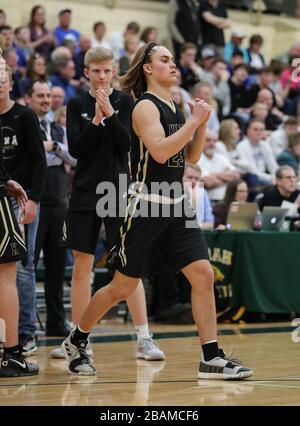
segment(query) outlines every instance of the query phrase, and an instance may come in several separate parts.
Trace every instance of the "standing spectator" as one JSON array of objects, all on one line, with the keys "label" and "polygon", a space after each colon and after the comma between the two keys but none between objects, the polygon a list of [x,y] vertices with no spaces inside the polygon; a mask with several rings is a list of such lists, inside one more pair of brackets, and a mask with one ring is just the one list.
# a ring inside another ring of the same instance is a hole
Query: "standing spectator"
[{"label": "standing spectator", "polygon": [[139,47],[139,40],[137,36],[128,36],[125,41],[124,48],[125,46],[125,55],[119,58],[119,75],[121,76],[125,74],[128,70],[135,55]]},{"label": "standing spectator", "polygon": [[248,183],[253,187],[258,187],[272,183],[278,166],[268,143],[262,140],[262,136],[265,130],[265,125],[260,119],[252,119],[248,125],[246,136],[237,146],[237,150],[239,157],[248,167],[248,172],[254,175],[253,182],[252,184]]},{"label": "standing spectator", "polygon": [[63,225],[67,209],[68,197],[68,175],[63,164],[75,165],[75,160],[69,155],[67,147],[64,143],[64,133],[62,128],[55,122],[50,123],[47,119],[46,116],[50,109],[51,100],[50,87],[46,82],[40,81],[36,81],[31,84],[27,91],[26,100],[28,105],[37,115],[40,125],[40,129],[43,140],[46,153],[47,167],[47,175],[45,187],[40,205],[40,216],[36,239],[35,256],[35,264],[37,265],[41,250],[43,250],[43,260],[45,268],[44,279],[47,315],[46,324],[46,336],[67,336],[69,331],[65,323],[65,313],[63,303],[63,285],[65,272],[66,254],[66,249],[61,246]]},{"label": "standing spectator", "polygon": [[106,27],[104,22],[99,21],[95,23],[94,22],[93,28],[94,36],[92,39],[92,47],[101,47],[105,48],[110,49],[110,46],[108,42],[105,38],[106,31]]},{"label": "standing spectator", "polygon": [[288,146],[284,151],[279,154],[277,158],[277,162],[280,166],[284,165],[288,165],[292,167],[297,175],[299,175],[300,170],[299,166],[300,162],[300,133],[297,133],[297,134],[290,138]]},{"label": "standing spectator", "polygon": [[289,117],[284,123],[282,127],[280,127],[269,136],[268,140],[267,140],[271,147],[275,158],[283,151],[288,147],[290,137],[296,134],[298,129],[298,120],[294,117]]},{"label": "standing spectator", "polygon": [[29,58],[26,69],[26,74],[24,78],[20,81],[20,87],[22,95],[23,96],[26,92],[28,87],[32,81],[37,80],[46,80],[46,63],[45,58],[38,53],[35,54]]},{"label": "standing spectator", "polygon": [[30,31],[32,46],[36,52],[43,56],[47,59],[49,59],[51,51],[54,45],[54,37],[52,33],[46,27],[45,10],[41,5],[37,5],[32,8],[30,15],[30,20],[28,26]]},{"label": "standing spectator", "polygon": [[227,158],[216,151],[217,136],[212,131],[207,131],[206,133],[204,149],[203,153],[198,164],[202,171],[202,175],[206,190],[207,189],[210,200],[215,203],[215,202],[223,200],[228,182],[239,178],[240,176],[236,169]]},{"label": "standing spectator", "polygon": [[55,86],[51,87],[51,107],[47,115],[47,119],[51,122],[54,121],[54,115],[57,110],[64,105],[64,100],[65,94],[63,89],[59,86]]},{"label": "standing spectator", "polygon": [[62,45],[65,39],[72,40],[76,45],[77,46],[79,45],[80,35],[79,31],[78,31],[74,29],[70,28],[71,22],[72,13],[71,9],[64,9],[59,12],[59,26],[55,28],[54,33],[56,44],[58,46]]},{"label": "standing spectator", "polygon": [[115,32],[110,35],[108,39],[108,42],[110,47],[109,48],[113,53],[115,59],[119,61],[119,58],[125,54],[124,47],[124,42],[127,37],[133,35],[137,37],[140,31],[140,27],[138,23],[134,21],[130,21],[127,25],[124,32],[123,33],[119,32]]},{"label": "standing spectator", "polygon": [[246,50],[247,54],[247,62],[245,62],[249,65],[251,74],[257,74],[261,69],[265,67],[265,61],[264,57],[260,51],[263,45],[263,39],[261,35],[257,34],[253,35],[252,35],[249,41],[250,45],[248,49]]},{"label": "standing spectator", "polygon": [[208,0],[201,2],[200,11],[200,18],[202,23],[202,27],[203,47],[211,47],[215,49],[220,57],[224,58],[224,48],[225,44],[224,31],[225,28],[229,28],[231,24],[225,7],[220,0]]},{"label": "standing spectator", "polygon": [[142,42],[145,44],[152,42],[157,43],[158,32],[156,27],[146,27],[141,34],[140,38],[141,42]]},{"label": "standing spectator", "polygon": [[77,89],[73,83],[73,79],[75,75],[75,67],[73,59],[67,59],[63,61],[58,65],[57,72],[51,76],[50,80],[51,86],[60,86],[64,90],[65,96],[64,100],[65,104],[69,101],[69,99],[77,95]]},{"label": "standing spectator", "polygon": [[[39,124],[36,115],[28,107],[20,105],[9,99],[9,92],[12,82],[10,73],[10,84],[2,85],[2,95],[0,105],[0,116],[2,123],[2,130],[5,142],[3,149],[4,166],[11,177],[20,182],[26,191],[28,196],[23,217],[27,245],[28,259],[26,266],[19,262],[17,270],[17,284],[19,295],[20,306],[19,329],[19,342],[25,355],[30,355],[37,351],[35,339],[36,304],[35,306],[36,288],[34,266],[34,254],[39,215],[39,203],[42,195],[46,173],[45,151],[39,129]],[[17,203],[13,202],[15,217],[19,219],[19,207]]]},{"label": "standing spectator", "polygon": [[169,0],[168,17],[168,26],[171,36],[174,48],[176,60],[180,60],[179,59],[181,48],[184,43],[192,43],[198,47],[200,43],[200,21],[197,15],[197,6],[195,1],[189,0]]},{"label": "standing spectator", "polygon": [[212,84],[213,88],[213,95],[215,99],[219,102],[220,106],[220,115],[224,117],[230,113],[231,107],[231,103],[230,88],[228,84],[229,76],[229,71],[228,73],[226,62],[220,58],[216,58],[213,63],[212,68],[210,73],[205,73],[204,79]]}]

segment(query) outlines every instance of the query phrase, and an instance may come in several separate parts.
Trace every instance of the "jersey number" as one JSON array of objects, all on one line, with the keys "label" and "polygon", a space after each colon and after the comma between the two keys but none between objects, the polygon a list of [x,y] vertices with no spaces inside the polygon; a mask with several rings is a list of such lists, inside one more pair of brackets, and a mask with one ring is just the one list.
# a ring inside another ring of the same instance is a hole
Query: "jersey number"
[{"label": "jersey number", "polygon": [[168,160],[168,167],[174,167],[176,168],[185,166],[184,165],[184,160],[183,151],[182,149],[179,153],[172,157]]}]

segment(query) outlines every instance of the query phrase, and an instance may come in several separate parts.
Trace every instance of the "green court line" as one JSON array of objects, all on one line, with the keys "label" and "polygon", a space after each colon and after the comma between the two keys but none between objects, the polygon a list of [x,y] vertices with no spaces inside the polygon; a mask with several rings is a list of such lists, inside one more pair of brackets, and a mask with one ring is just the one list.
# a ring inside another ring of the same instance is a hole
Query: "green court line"
[{"label": "green court line", "polygon": [[[283,326],[281,327],[273,327],[251,328],[239,328],[218,330],[218,335],[225,335],[250,334],[273,333],[279,333],[292,332],[295,328],[288,326]],[[136,340],[135,332],[131,334],[115,335],[95,336],[91,336],[91,343],[104,343],[123,342],[132,341]],[[164,339],[196,337],[198,335],[197,331],[178,331],[174,332],[161,332],[153,333],[154,339]],[[46,346],[56,346],[60,344],[63,339],[59,339],[39,338],[37,345],[41,347]]]}]

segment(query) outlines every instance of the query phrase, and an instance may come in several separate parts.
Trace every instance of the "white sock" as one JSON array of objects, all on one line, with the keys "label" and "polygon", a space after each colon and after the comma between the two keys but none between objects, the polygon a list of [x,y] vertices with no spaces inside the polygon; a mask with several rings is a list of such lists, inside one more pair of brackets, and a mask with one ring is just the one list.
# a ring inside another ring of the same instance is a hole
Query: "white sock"
[{"label": "white sock", "polygon": [[145,323],[147,324],[136,326],[135,325],[135,329],[137,334],[137,340],[139,341],[143,339],[149,338],[151,337],[149,332],[148,323]]}]

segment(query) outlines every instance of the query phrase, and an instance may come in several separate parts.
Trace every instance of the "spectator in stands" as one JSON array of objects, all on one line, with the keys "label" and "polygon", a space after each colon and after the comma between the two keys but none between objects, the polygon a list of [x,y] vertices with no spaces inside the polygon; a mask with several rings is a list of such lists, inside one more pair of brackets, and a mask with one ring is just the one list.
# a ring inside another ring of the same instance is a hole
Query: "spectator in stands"
[{"label": "spectator in stands", "polygon": [[100,21],[94,23],[93,28],[94,37],[92,39],[92,47],[102,47],[110,49],[110,46],[105,37],[106,33],[106,27],[104,22]]},{"label": "spectator in stands", "polygon": [[271,67],[265,67],[258,71],[258,81],[251,86],[249,90],[250,101],[252,104],[256,101],[259,91],[263,89],[267,89],[271,91],[273,98],[273,104],[276,105],[276,99],[275,95],[273,91],[270,87],[271,84],[273,79],[273,75]]},{"label": "spectator in stands", "polygon": [[191,98],[191,94],[186,90],[182,87],[182,76],[181,71],[180,71],[177,66],[176,71],[176,82],[178,87],[179,87],[184,103],[187,103]]},{"label": "spectator in stands", "polygon": [[47,115],[47,119],[51,122],[54,121],[54,115],[56,111],[64,105],[64,100],[65,94],[63,89],[59,86],[55,86],[51,87],[51,107]]},{"label": "spectator in stands", "polygon": [[212,67],[211,73],[206,73],[203,77],[203,79],[210,82],[213,86],[213,95],[215,99],[219,102],[220,106],[220,115],[224,117],[230,113],[231,107],[230,88],[228,83],[229,77],[229,73],[227,69],[227,63],[222,59],[218,58],[214,60]]},{"label": "spectator in stands", "polygon": [[77,93],[77,89],[73,83],[73,79],[75,75],[75,67],[73,59],[66,59],[59,64],[57,68],[57,72],[51,76],[50,80],[51,86],[60,86],[64,90],[65,96],[64,102],[67,103],[70,98],[74,97]]},{"label": "spectator in stands", "polygon": [[187,195],[190,203],[193,208],[196,212],[196,216],[198,224],[200,225],[202,229],[212,229],[214,222],[214,218],[212,212],[212,208],[207,191],[204,188],[200,182],[201,178],[201,170],[199,165],[191,164],[187,163],[185,166],[185,169],[183,177],[183,181],[185,192]]},{"label": "spectator in stands", "polygon": [[247,65],[243,64],[239,64],[234,67],[232,76],[228,83],[230,89],[231,107],[231,114],[236,117],[244,123],[248,120],[251,106],[249,98],[249,93],[246,87],[245,83],[248,77],[248,69]]},{"label": "spectator in stands", "polygon": [[277,129],[282,122],[283,115],[274,104],[274,98],[272,92],[268,89],[264,89],[260,90],[257,96],[257,102],[262,103],[266,105],[268,109],[268,114],[266,120],[266,126],[267,130],[271,130],[273,131]]},{"label": "spectator in stands", "polygon": [[207,128],[217,134],[219,132],[220,124],[217,112],[218,110],[218,106],[217,102],[213,99],[213,88],[212,84],[206,81],[198,83],[192,88],[192,95],[194,99],[198,98],[202,99],[212,107],[212,110],[207,124]]},{"label": "spectator in stands", "polygon": [[247,55],[247,59],[246,63],[249,65],[250,73],[253,74],[257,74],[261,69],[265,67],[265,61],[264,57],[261,52],[261,49],[263,45],[263,37],[259,34],[254,34],[256,35],[252,35],[249,41],[249,47],[246,51]]},{"label": "spectator in stands", "polygon": [[274,180],[274,176],[278,166],[268,143],[262,140],[262,137],[265,130],[265,124],[259,119],[256,118],[249,121],[246,133],[247,135],[237,146],[237,150],[239,157],[247,166],[248,172],[254,175],[252,182],[247,183],[254,189],[261,186],[271,184]]},{"label": "spectator in stands", "polygon": [[141,42],[142,42],[145,44],[152,42],[157,43],[158,32],[156,27],[146,27],[141,34],[140,38]]},{"label": "spectator in stands", "polygon": [[241,47],[243,40],[246,36],[244,32],[238,29],[236,29],[232,31],[231,40],[230,42],[226,43],[224,53],[224,58],[226,62],[230,63],[234,54],[239,53],[241,54],[243,58],[243,62],[247,62],[247,56],[245,48]]},{"label": "spectator in stands", "polygon": [[30,57],[34,54],[34,50],[31,44],[30,37],[30,33],[29,28],[24,26],[21,26],[16,28],[14,32],[15,36],[15,42],[16,46],[22,50],[24,54],[26,61],[28,61]]},{"label": "spectator in stands", "polygon": [[224,198],[224,200],[214,205],[213,209],[214,219],[215,217],[214,227],[220,229],[224,229],[227,223],[227,218],[230,206],[232,202],[236,202],[243,203],[247,202],[249,190],[246,182],[242,179],[238,179],[230,182],[227,186]]},{"label": "spectator in stands", "polygon": [[265,125],[265,129],[266,129],[264,133],[263,139],[265,139],[273,132],[269,132],[270,128],[268,128],[267,118],[269,113],[267,105],[261,102],[257,102],[252,106],[251,110],[250,119],[255,118],[260,119]]},{"label": "spectator in stands", "polygon": [[169,0],[168,17],[168,27],[172,40],[174,48],[176,60],[179,60],[181,48],[183,44],[187,43],[191,43],[197,46],[200,44],[200,21],[197,15],[197,9],[196,5],[194,1],[186,0]]},{"label": "spectator in stands", "polygon": [[28,25],[30,32],[31,44],[35,51],[41,55],[48,59],[50,57],[50,53],[54,45],[55,40],[52,32],[51,32],[46,28],[45,9],[41,5],[37,5],[32,8],[30,15],[30,20]]},{"label": "spectator in stands", "polygon": [[10,92],[10,98],[13,100],[17,100],[19,101],[21,99],[22,95],[19,82],[21,78],[21,74],[18,68],[17,63],[17,53],[15,48],[11,47],[6,47],[3,51],[3,57],[9,67],[10,67],[12,71],[12,75],[13,83],[12,88]]},{"label": "spectator in stands", "polygon": [[211,48],[203,48],[201,52],[201,67],[203,70],[205,76],[205,73],[210,73],[215,59],[216,59],[216,52]]},{"label": "spectator in stands", "polygon": [[268,189],[263,192],[258,200],[260,211],[266,206],[281,206],[283,201],[288,201],[288,202],[297,204],[298,208],[298,212],[300,213],[300,191],[296,189],[297,185],[297,176],[293,168],[287,165],[279,167],[276,172],[276,181],[275,185]]},{"label": "spectator in stands", "polygon": [[184,100],[181,90],[182,89],[178,86],[172,86],[171,89],[171,97],[174,102],[178,105],[183,114],[184,114],[185,118],[188,118],[190,115],[191,114],[190,109],[188,105]]},{"label": "spectator in stands", "polygon": [[119,58],[125,54],[124,47],[124,42],[127,37],[133,35],[138,36],[138,35],[140,31],[140,27],[138,23],[134,21],[130,21],[127,25],[124,32],[115,32],[111,34],[108,38],[109,48],[113,53],[115,59],[119,61]]},{"label": "spectator in stands", "polygon": [[81,35],[79,45],[79,49],[75,55],[74,62],[75,60],[75,66],[76,72],[75,77],[78,81],[79,80],[84,76],[83,72],[84,68],[84,56],[87,51],[91,48],[92,44],[91,38],[89,36]]},{"label": "spectator in stands", "polygon": [[65,39],[73,40],[76,44],[78,47],[80,39],[80,34],[77,30],[70,28],[71,24],[72,13],[71,9],[64,9],[59,12],[59,26],[55,28],[54,33],[55,41],[57,46],[58,46],[62,45]]},{"label": "spectator in stands", "polygon": [[288,147],[290,137],[296,134],[298,129],[298,122],[296,117],[290,117],[284,122],[282,127],[280,127],[269,136],[268,141],[272,149],[275,158],[283,151]]},{"label": "spectator in stands", "polygon": [[127,74],[126,73],[130,67],[132,61],[139,47],[139,38],[136,36],[131,36],[133,35],[126,37],[124,45],[125,51],[125,55],[120,57],[119,62],[119,75],[121,76],[125,74]]},{"label": "spectator in stands", "polygon": [[67,209],[68,177],[64,164],[75,165],[75,161],[68,152],[68,148],[64,141],[64,131],[56,122],[49,123],[46,117],[50,109],[51,101],[50,86],[44,81],[35,81],[28,88],[25,98],[28,105],[37,115],[39,122],[41,135],[45,148],[47,164],[47,175],[46,182],[40,205],[40,214],[35,247],[35,264],[37,265],[41,250],[43,250],[43,262],[45,267],[44,280],[47,315],[46,324],[46,336],[57,336],[64,337],[68,335],[69,330],[65,323],[65,313],[63,303],[63,285],[65,272],[66,250],[61,245],[63,226]]},{"label": "spectator in stands", "polygon": [[22,95],[23,96],[26,92],[28,87],[31,83],[32,81],[37,80],[42,80],[46,81],[46,63],[45,58],[38,53],[35,54],[29,58],[26,69],[26,74],[24,78],[20,81],[20,87]]},{"label": "spectator in stands", "polygon": [[299,166],[300,162],[300,134],[298,131],[298,133],[292,136],[289,141],[287,148],[279,154],[277,158],[277,162],[280,166],[287,165],[291,166],[294,170],[297,175],[299,174],[300,170]]},{"label": "spectator in stands", "polygon": [[296,42],[298,43],[293,44],[289,50],[289,51],[283,53],[275,58],[275,59],[284,64],[288,65],[290,64],[292,59],[300,57],[300,42]]},{"label": "spectator in stands", "polygon": [[231,24],[227,12],[223,3],[219,0],[208,0],[201,2],[199,13],[201,21],[202,27],[203,47],[213,47],[217,52],[220,57],[224,58],[224,45],[225,47],[224,29],[230,28]]},{"label": "spectator in stands", "polygon": [[196,60],[197,50],[197,46],[191,43],[184,43],[180,49],[180,57],[178,65],[178,68],[181,74],[181,78],[182,80],[181,85],[184,89],[188,91],[198,82],[202,79],[203,75],[203,71],[201,67],[197,64]]},{"label": "spectator in stands", "polygon": [[240,174],[227,158],[216,151],[217,136],[212,132],[208,130],[206,133],[204,151],[198,163],[202,171],[203,180],[210,199],[214,203],[221,201],[224,197],[227,184],[231,181],[239,178]]},{"label": "spectator in stands", "polygon": [[2,34],[6,39],[6,44],[5,48],[15,49],[16,57],[16,65],[18,69],[19,72],[23,75],[24,75],[26,66],[26,58],[24,52],[20,48],[16,46],[14,32],[12,27],[7,25],[0,27],[0,34]]},{"label": "spectator in stands", "polygon": [[240,160],[237,152],[237,145],[240,139],[241,133],[240,128],[236,120],[232,119],[226,119],[221,121],[219,136],[219,140],[216,145],[216,151],[226,157],[237,169],[241,174],[247,173],[247,164]]}]

